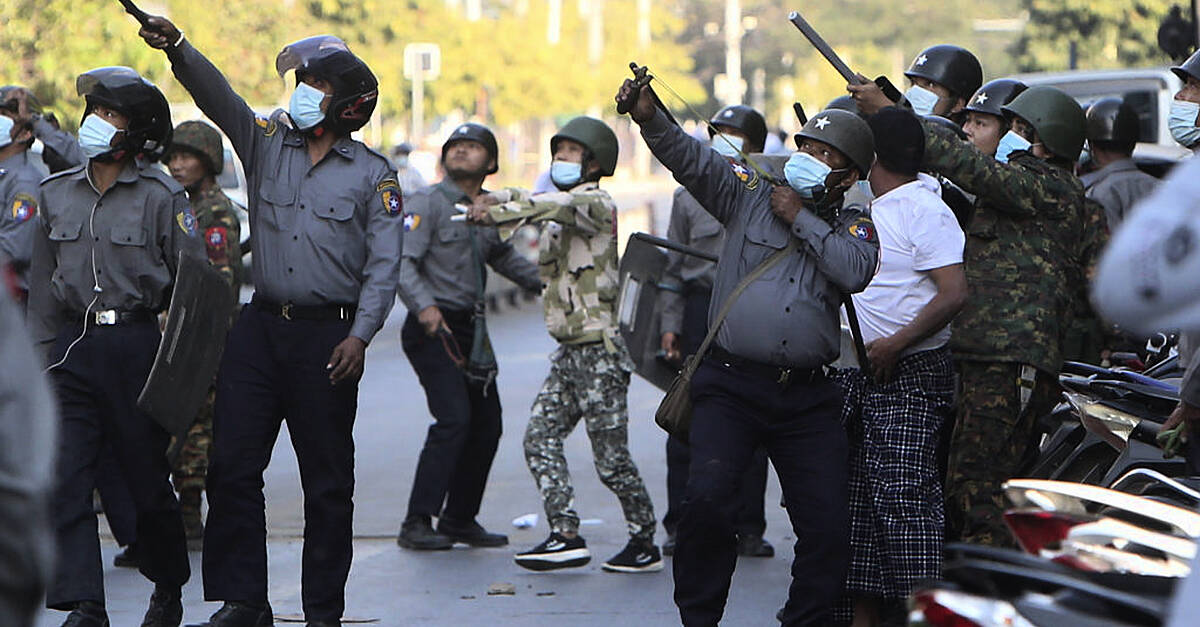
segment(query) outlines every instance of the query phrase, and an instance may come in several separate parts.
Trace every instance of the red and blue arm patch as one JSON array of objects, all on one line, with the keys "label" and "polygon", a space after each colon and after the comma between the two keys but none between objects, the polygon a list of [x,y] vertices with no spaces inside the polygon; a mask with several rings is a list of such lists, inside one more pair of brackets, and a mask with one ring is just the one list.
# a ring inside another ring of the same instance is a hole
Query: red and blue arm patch
[{"label": "red and blue arm patch", "polygon": [[37,202],[35,198],[29,194],[23,193],[19,193],[15,195],[11,209],[12,218],[18,223],[22,223],[32,218],[37,212]]}]

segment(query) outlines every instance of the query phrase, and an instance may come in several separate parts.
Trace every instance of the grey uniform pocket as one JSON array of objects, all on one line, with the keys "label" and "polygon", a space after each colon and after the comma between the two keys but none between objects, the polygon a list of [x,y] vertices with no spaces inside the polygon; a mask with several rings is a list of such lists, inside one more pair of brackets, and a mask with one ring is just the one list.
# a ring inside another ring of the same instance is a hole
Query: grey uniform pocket
[{"label": "grey uniform pocket", "polygon": [[79,239],[82,223],[59,223],[53,224],[48,237],[51,241],[57,242],[74,241]]},{"label": "grey uniform pocket", "polygon": [[[762,221],[757,221],[750,224],[747,228],[745,236],[745,251],[742,261],[748,264],[747,272],[776,251],[786,247],[791,236],[789,232],[768,222]],[[786,271],[790,264],[786,258],[767,270],[756,282],[772,281]]]}]

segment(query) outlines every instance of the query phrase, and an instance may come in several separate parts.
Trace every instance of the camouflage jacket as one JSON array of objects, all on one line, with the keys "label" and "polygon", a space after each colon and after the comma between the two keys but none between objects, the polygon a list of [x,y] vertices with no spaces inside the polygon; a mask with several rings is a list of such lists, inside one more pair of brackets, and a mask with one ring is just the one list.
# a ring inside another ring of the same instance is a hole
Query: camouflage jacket
[{"label": "camouflage jacket", "polygon": [[526,190],[510,188],[493,194],[503,202],[492,209],[491,214],[504,233],[522,222],[542,223],[539,253],[539,271],[544,285],[543,292],[544,313],[548,331],[559,343],[578,344],[604,341],[611,346],[618,333],[615,315],[619,277],[616,240],[617,209],[610,195],[592,182],[581,184],[569,191],[532,195]]},{"label": "camouflage jacket", "polygon": [[969,299],[952,325],[951,347],[958,358],[1026,363],[1054,375],[1062,365],[1062,341],[1074,306],[1075,292],[1069,282],[1080,275],[1070,269],[1082,253],[1084,191],[1075,175],[1022,151],[1013,154],[1006,165],[981,152],[947,130],[926,123],[926,168],[943,175],[967,192],[976,195],[976,210],[968,226],[964,260]]},{"label": "camouflage jacket", "polygon": [[1074,219],[1078,225],[1078,237],[1074,239],[1071,251],[1071,262],[1068,267],[1070,285],[1072,289],[1073,305],[1073,312],[1076,317],[1091,318],[1097,317],[1088,298],[1088,291],[1098,263],[1101,252],[1108,242],[1110,233],[1107,209],[1102,203],[1087,197],[1084,202],[1077,205]]},{"label": "camouflage jacket", "polygon": [[216,184],[203,191],[189,194],[189,201],[196,220],[197,229],[203,236],[209,261],[221,274],[232,287],[236,299],[239,291],[242,268],[240,244],[240,224],[232,202]]}]

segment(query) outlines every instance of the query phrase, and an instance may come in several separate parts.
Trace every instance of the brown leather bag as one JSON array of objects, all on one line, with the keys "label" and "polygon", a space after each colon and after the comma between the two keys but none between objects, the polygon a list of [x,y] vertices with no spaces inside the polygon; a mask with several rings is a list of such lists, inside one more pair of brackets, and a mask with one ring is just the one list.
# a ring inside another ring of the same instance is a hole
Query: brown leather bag
[{"label": "brown leather bag", "polygon": [[656,412],[655,423],[669,434],[687,443],[689,434],[692,414],[691,393],[691,379],[708,349],[718,330],[735,302],[748,285],[758,278],[787,255],[796,251],[796,241],[793,237],[784,249],[778,250],[766,259],[743,278],[725,300],[696,354],[687,356],[683,367],[667,391]]}]

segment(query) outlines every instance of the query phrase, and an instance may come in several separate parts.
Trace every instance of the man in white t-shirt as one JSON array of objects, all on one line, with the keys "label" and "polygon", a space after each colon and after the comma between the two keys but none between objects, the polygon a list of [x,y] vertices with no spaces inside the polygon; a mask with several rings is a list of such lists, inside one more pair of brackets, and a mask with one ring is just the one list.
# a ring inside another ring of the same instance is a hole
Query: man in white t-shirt
[{"label": "man in white t-shirt", "polygon": [[842,416],[850,436],[851,561],[840,618],[853,606],[856,624],[903,623],[906,600],[916,582],[939,576],[944,529],[943,501],[936,452],[943,421],[950,415],[953,396],[953,366],[947,345],[950,335],[949,323],[966,301],[966,281],[962,266],[965,237],[949,207],[942,201],[938,181],[918,171],[924,155],[924,137],[919,119],[907,110],[888,107],[868,119],[875,138],[877,158],[868,178],[874,197],[869,209],[880,243],[880,267],[866,290],[852,296],[868,352],[869,368],[841,370],[835,377],[846,395]]}]

